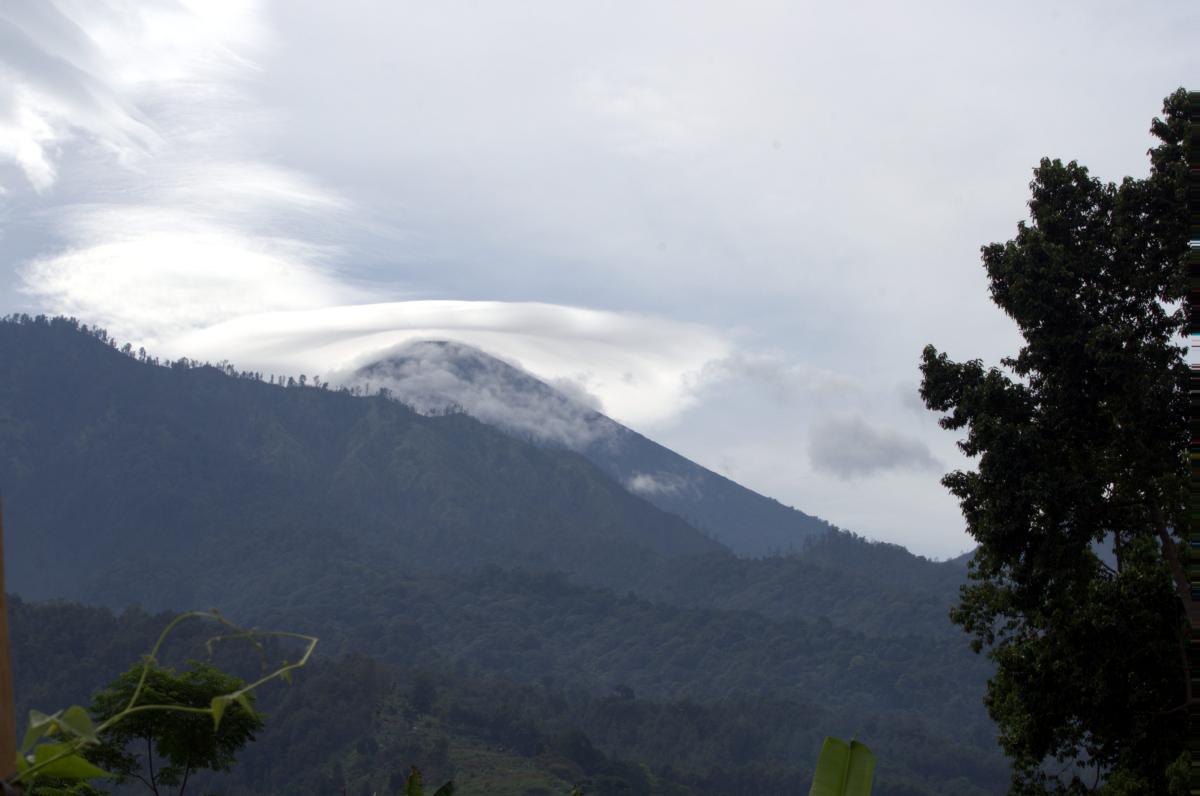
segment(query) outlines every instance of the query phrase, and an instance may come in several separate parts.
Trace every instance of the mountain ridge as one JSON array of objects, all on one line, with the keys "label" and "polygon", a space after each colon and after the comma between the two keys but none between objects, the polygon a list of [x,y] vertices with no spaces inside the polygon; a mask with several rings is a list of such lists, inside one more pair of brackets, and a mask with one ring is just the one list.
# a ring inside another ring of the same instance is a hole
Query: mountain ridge
[{"label": "mountain ridge", "polygon": [[676,514],[741,555],[755,557],[798,551],[814,539],[835,529],[830,523],[757,493],[678,454],[610,418],[579,399],[579,389],[569,394],[513,364],[473,346],[448,339],[409,342],[340,378],[344,384],[370,390],[384,388],[389,394],[423,412],[460,410],[519,437],[547,446],[559,446],[579,452],[628,489],[664,510]]},{"label": "mountain ridge", "polygon": [[[64,319],[0,322],[0,482],[5,485],[9,586],[25,599],[68,598],[120,608],[133,604],[178,610],[214,606],[243,624],[307,631],[322,637],[321,656],[358,655],[391,665],[433,660],[445,671],[468,674],[483,690],[442,717],[456,723],[495,687],[495,721],[504,722],[507,695],[554,686],[609,710],[608,694],[636,691],[649,700],[637,709],[676,728],[674,715],[698,715],[677,731],[691,734],[709,715],[730,717],[715,751],[769,782],[813,729],[790,722],[786,741],[729,706],[758,705],[778,717],[799,701],[817,704],[832,733],[870,729],[881,757],[903,762],[880,773],[880,796],[993,792],[1004,771],[981,700],[989,668],[945,619],[965,572],[841,532],[824,534],[796,555],[740,558],[687,523],[635,495],[579,453],[525,442],[460,412],[426,417],[391,399],[235,377],[232,369],[179,362],[165,366],[117,351],[106,336]],[[609,754],[653,756],[654,732],[641,737],[633,712],[616,735],[604,716],[588,727]],[[50,633],[32,649],[70,658],[84,627]],[[676,740],[657,765],[687,761],[686,740]],[[49,686],[50,674],[22,664],[34,687]],[[971,760],[969,782],[941,750]],[[516,746],[507,753],[536,762],[537,746]],[[345,738],[368,748],[387,734]],[[743,793],[730,783],[696,793]],[[286,792],[263,784],[239,793]],[[34,613],[56,616],[54,604],[39,604]],[[499,735],[521,745],[529,733]]]},{"label": "mountain ridge", "polygon": [[[415,567],[536,562],[582,576],[619,581],[658,557],[723,549],[677,518],[626,492],[577,454],[528,446],[467,416],[423,417],[394,401],[312,388],[283,388],[250,379],[236,379],[213,367],[158,367],[132,359],[65,324],[0,324],[0,478],[14,497],[7,508],[15,532],[9,542],[12,589],[42,597],[49,583],[69,584],[103,553],[122,558],[229,558],[222,548],[246,547],[245,538],[287,540],[283,555],[327,545],[362,549],[364,559],[404,561]],[[72,576],[64,580],[49,577],[51,561]]]}]

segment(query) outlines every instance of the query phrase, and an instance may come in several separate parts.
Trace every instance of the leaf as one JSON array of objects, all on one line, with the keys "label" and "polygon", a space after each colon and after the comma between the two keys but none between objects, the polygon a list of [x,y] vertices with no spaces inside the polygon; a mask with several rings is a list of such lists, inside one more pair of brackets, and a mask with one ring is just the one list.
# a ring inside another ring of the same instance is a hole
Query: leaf
[{"label": "leaf", "polygon": [[420,771],[413,765],[409,778],[406,783],[404,796],[424,796]]},{"label": "leaf", "polygon": [[48,715],[36,710],[30,710],[29,726],[19,751],[24,753],[31,749],[35,743],[50,732],[59,716],[59,712]]},{"label": "leaf", "polygon": [[60,725],[74,735],[92,743],[100,743],[95,728],[90,716],[85,709],[80,706],[76,705],[65,710],[59,720]]},{"label": "leaf", "polygon": [[[79,780],[97,778],[114,778],[114,775],[99,768],[82,757],[76,754],[70,754],[54,761],[35,772],[40,776],[48,776]],[[34,751],[34,767],[38,766],[70,749],[72,744],[44,744],[37,747]]]},{"label": "leaf", "polygon": [[226,708],[230,701],[228,695],[220,695],[212,698],[210,705],[213,717],[215,732],[219,727],[220,721]]},{"label": "leaf", "polygon": [[875,764],[875,756],[867,746],[853,739],[850,745],[850,762],[844,788],[846,796],[870,796],[873,782],[873,775]]},{"label": "leaf", "polygon": [[449,781],[445,783],[434,792],[433,796],[453,796],[455,789],[454,785],[452,781]]},{"label": "leaf", "polygon": [[827,737],[822,747],[809,796],[870,796],[875,762],[874,755],[865,744],[855,741],[848,744],[836,738]]},{"label": "leaf", "polygon": [[251,717],[256,715],[253,705],[250,700],[249,696],[245,692],[241,692],[236,695],[235,700]]},{"label": "leaf", "polygon": [[810,790],[809,796],[844,796],[845,774],[849,764],[850,754],[850,747],[838,738],[826,737],[821,750]]}]

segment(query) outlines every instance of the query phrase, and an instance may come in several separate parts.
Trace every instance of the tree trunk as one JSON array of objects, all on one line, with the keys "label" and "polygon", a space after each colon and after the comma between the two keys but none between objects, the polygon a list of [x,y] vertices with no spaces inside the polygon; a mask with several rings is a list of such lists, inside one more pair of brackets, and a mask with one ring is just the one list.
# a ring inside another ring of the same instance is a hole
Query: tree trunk
[{"label": "tree trunk", "polygon": [[1191,596],[1191,587],[1184,566],[1180,560],[1178,546],[1167,530],[1161,509],[1157,504],[1152,507],[1155,528],[1174,581],[1176,592],[1184,607],[1187,624],[1186,632],[1182,634],[1181,645],[1181,655],[1184,668],[1186,703],[1190,708],[1198,704],[1193,691],[1192,670],[1190,649],[1192,638],[1196,636],[1200,630],[1200,603],[1195,602]]}]

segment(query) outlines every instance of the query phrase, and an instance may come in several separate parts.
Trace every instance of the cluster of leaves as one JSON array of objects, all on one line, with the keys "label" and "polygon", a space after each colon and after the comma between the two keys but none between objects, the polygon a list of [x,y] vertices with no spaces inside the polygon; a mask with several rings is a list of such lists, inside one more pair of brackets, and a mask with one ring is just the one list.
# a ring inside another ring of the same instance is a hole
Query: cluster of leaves
[{"label": "cluster of leaves", "polygon": [[942,482],[959,500],[978,549],[953,618],[999,666],[986,694],[989,711],[1000,727],[1002,747],[1015,763],[1014,794],[1163,793],[1183,785],[1168,774],[1185,750],[1188,636],[1183,608],[1193,605],[1179,558],[1188,505],[1188,371],[1181,342],[1188,237],[1186,139],[1189,130],[1183,89],[1168,97],[1150,130],[1156,138],[1149,177],[1105,184],[1078,163],[1043,158],[1031,181],[1030,218],[1011,240],[982,248],[993,299],[1017,324],[1025,341],[1016,355],[989,369],[979,360],[955,362],[929,345],[923,354],[921,394],[946,429],[965,429],[962,452],[977,458],[977,469],[950,473]]},{"label": "cluster of leaves", "polygon": [[[234,760],[233,754],[263,726],[254,709],[252,691],[275,679],[290,680],[292,671],[307,664],[317,641],[315,637],[292,633],[249,631],[232,624],[215,612],[192,612],[170,619],[142,663],[127,671],[96,697],[90,712],[77,704],[51,714],[31,709],[28,729],[19,750],[16,774],[5,785],[31,786],[40,794],[90,792],[90,786],[70,784],[97,778],[140,779],[157,795],[159,785],[178,785],[182,794],[190,774],[197,769],[227,770]],[[297,661],[282,664],[249,685],[202,662],[180,676],[161,666],[158,657],[166,640],[180,623],[193,618],[215,620],[230,631],[206,640],[210,651],[219,642],[237,639],[250,640],[262,651],[262,638],[292,638],[306,643]],[[134,738],[146,742],[149,780],[140,776],[141,761],[126,748]],[[156,773],[153,764],[154,752],[170,762]]]}]

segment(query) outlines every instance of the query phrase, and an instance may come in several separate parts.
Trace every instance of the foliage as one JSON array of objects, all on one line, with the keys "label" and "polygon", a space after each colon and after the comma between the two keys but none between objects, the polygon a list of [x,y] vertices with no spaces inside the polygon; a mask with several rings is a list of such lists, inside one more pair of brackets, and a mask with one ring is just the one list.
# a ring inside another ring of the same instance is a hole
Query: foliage
[{"label": "foliage", "polygon": [[[125,743],[139,737],[171,762],[156,779],[151,758],[148,787],[158,795],[158,784],[177,784],[182,795],[190,772],[199,767],[225,769],[233,762],[232,754],[263,726],[253,708],[251,691],[277,678],[289,679],[293,670],[306,665],[316,644],[316,638],[295,633],[249,631],[232,624],[214,611],[184,613],[168,623],[141,665],[133,667],[97,697],[92,716],[78,704],[48,715],[31,709],[28,729],[19,750],[17,774],[2,785],[28,785],[36,792],[86,794],[92,789],[80,781],[99,778],[136,776],[137,760],[125,753]],[[179,677],[159,667],[158,656],[167,638],[180,623],[192,618],[214,619],[232,632],[208,639],[210,652],[216,642],[232,639],[250,639],[260,648],[263,636],[304,640],[306,646],[298,661],[283,664],[249,685],[202,663]],[[114,774],[97,767],[94,761],[113,766]],[[224,715],[230,715],[223,733],[221,728]],[[227,711],[231,704],[241,710]]]},{"label": "foliage", "polygon": [[[988,686],[987,707],[1001,729],[1001,744],[1015,765],[1012,793],[1059,793],[1116,792],[1166,792],[1165,772],[1184,747],[1184,624],[1181,595],[1187,595],[1175,539],[1186,528],[1187,366],[1177,340],[1182,331],[1183,255],[1187,247],[1183,141],[1187,131],[1183,90],[1165,99],[1163,119],[1155,119],[1150,131],[1158,138],[1148,178],[1103,184],[1075,162],[1044,159],[1033,172],[1030,224],[1020,223],[1014,240],[982,248],[993,300],[1016,321],[1025,341],[1016,356],[1001,361],[1009,373],[976,360],[956,363],[929,345],[923,353],[921,394],[930,409],[945,412],[943,428],[968,430],[960,449],[979,460],[977,471],[950,473],[942,482],[960,501],[970,532],[980,544],[952,619],[972,635],[976,652],[985,647],[999,668]],[[1174,587],[1168,565],[1178,573]]]},{"label": "foliage", "polygon": [[849,743],[828,736],[823,744],[814,775],[810,796],[870,796],[875,764],[874,755],[866,745],[854,740]]},{"label": "foliage", "polygon": [[[192,773],[201,770],[227,771],[235,761],[235,755],[264,725],[254,709],[252,695],[244,695],[243,699],[222,710],[217,728],[213,726],[216,716],[177,712],[133,714],[110,730],[100,746],[88,752],[89,758],[117,775],[121,782],[137,779],[155,794],[161,793],[164,786],[177,787],[180,794],[184,793]],[[117,714],[129,704],[133,693],[140,685],[142,700],[151,703],[203,708],[221,704],[225,695],[239,692],[245,682],[204,663],[194,662],[191,669],[178,674],[159,666],[134,666],[96,696],[91,709],[93,716],[100,721]],[[155,757],[161,761],[156,770]]]},{"label": "foliage", "polygon": [[[411,653],[387,662],[360,654],[315,659],[306,667],[304,688],[271,687],[272,717],[234,769],[204,784],[229,796],[280,796],[346,792],[352,796],[402,792],[412,762],[434,783],[453,779],[460,795],[516,796],[538,788],[556,796],[579,784],[588,796],[623,793],[769,796],[807,792],[824,733],[871,735],[879,760],[874,796],[983,796],[1000,791],[1008,775],[988,725],[950,724],[954,716],[983,711],[965,697],[940,720],[921,705],[946,698],[931,685],[954,675],[950,668],[931,671],[928,681],[910,678],[914,707],[899,709],[868,704],[882,698],[864,695],[865,707],[848,700],[829,707],[828,695],[770,686],[754,694],[697,690],[693,697],[670,696],[623,663],[618,668],[637,685],[602,684],[578,662],[619,638],[617,630],[560,667],[546,670],[543,653],[501,646],[512,630],[503,622],[488,630],[486,614],[477,625],[464,625],[462,633],[480,632],[479,644],[451,659],[402,626],[379,625],[372,631],[423,650],[418,662]],[[133,611],[116,618],[63,603],[35,604],[17,600],[11,604],[18,697],[33,691],[43,703],[74,692],[80,671],[71,667],[75,650],[93,646],[102,653],[92,668],[117,672],[160,618]],[[446,617],[482,604],[512,602],[520,593],[498,577],[491,591],[443,580],[442,588],[460,599],[443,603]],[[633,626],[625,641],[636,645],[630,656],[646,665],[656,654],[652,634],[686,635],[693,619],[680,613],[673,624]],[[486,658],[491,647],[513,662],[503,676],[470,663],[471,655]],[[587,591],[567,588],[560,596],[564,618],[587,608]],[[563,644],[602,631],[564,621]],[[721,644],[703,639],[683,655],[703,655],[702,648]],[[770,648],[747,649],[745,668]],[[40,667],[25,666],[30,650],[35,650]],[[536,601],[519,610],[528,617],[538,610]]]},{"label": "foliage", "polygon": [[[411,770],[410,774],[406,782],[403,796],[425,796],[421,773],[418,768],[414,766]],[[447,782],[432,792],[432,796],[453,796],[455,789],[452,782]]]}]

